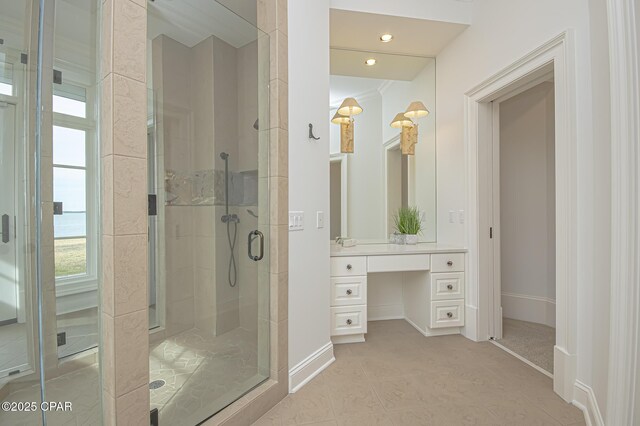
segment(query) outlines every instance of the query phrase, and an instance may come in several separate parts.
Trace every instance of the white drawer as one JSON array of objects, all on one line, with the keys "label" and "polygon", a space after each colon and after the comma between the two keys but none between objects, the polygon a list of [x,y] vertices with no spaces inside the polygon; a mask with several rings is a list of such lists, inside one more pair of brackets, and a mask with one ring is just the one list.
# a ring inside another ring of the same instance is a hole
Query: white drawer
[{"label": "white drawer", "polygon": [[454,272],[452,273],[431,273],[430,276],[431,300],[439,300],[464,299],[464,272]]},{"label": "white drawer", "polygon": [[415,271],[428,270],[430,263],[430,255],[426,254],[405,254],[401,255],[391,255],[369,256],[367,262],[367,268],[368,272],[380,272]]},{"label": "white drawer", "polygon": [[354,306],[331,307],[331,336],[345,335],[367,333],[367,314],[366,305],[360,305]]},{"label": "white drawer", "polygon": [[431,302],[431,313],[430,328],[460,327],[464,325],[464,300],[448,300],[446,301],[437,301]]},{"label": "white drawer", "polygon": [[366,304],[367,300],[367,276],[354,276],[352,277],[335,277],[331,278],[331,306],[360,305]]},{"label": "white drawer", "polygon": [[366,265],[366,257],[362,256],[357,257],[331,257],[330,261],[331,269],[331,276],[352,276],[365,275],[367,274]]},{"label": "white drawer", "polygon": [[433,254],[431,258],[431,272],[460,272],[464,271],[464,253],[452,253],[448,254]]}]

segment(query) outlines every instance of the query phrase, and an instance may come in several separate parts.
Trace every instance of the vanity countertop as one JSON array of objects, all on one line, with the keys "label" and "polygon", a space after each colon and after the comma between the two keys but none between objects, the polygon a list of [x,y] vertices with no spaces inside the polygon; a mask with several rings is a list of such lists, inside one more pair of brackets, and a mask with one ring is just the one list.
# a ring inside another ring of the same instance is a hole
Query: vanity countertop
[{"label": "vanity countertop", "polygon": [[335,243],[331,243],[330,256],[334,257],[339,256],[372,256],[383,255],[406,254],[421,254],[444,253],[456,253],[465,252],[468,250],[462,247],[435,243],[419,243],[415,245],[403,245],[383,243],[375,244],[363,244],[345,248]]}]

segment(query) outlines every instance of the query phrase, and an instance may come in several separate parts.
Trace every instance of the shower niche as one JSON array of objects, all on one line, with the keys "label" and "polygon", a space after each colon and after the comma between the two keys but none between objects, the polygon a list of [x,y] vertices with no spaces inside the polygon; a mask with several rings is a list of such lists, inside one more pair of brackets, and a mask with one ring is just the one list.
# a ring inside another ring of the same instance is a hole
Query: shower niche
[{"label": "shower niche", "polygon": [[[229,205],[241,207],[246,206],[258,206],[258,170],[251,170],[227,173],[223,170],[210,169],[191,172],[183,172],[172,170],[165,170],[164,187],[166,204],[171,206],[184,205],[204,206],[225,205],[228,200]],[[228,197],[224,185],[228,185]]]}]

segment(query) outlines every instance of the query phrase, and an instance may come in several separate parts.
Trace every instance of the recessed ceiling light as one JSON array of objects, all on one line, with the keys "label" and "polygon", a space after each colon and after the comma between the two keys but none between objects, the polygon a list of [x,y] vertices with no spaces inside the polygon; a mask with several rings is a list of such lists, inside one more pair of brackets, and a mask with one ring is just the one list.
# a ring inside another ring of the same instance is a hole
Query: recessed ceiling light
[{"label": "recessed ceiling light", "polygon": [[380,36],[380,41],[386,43],[387,43],[393,40],[393,35],[386,33]]},{"label": "recessed ceiling light", "polygon": [[375,58],[370,58],[366,60],[365,63],[367,66],[371,66],[375,65],[377,61],[376,60]]}]

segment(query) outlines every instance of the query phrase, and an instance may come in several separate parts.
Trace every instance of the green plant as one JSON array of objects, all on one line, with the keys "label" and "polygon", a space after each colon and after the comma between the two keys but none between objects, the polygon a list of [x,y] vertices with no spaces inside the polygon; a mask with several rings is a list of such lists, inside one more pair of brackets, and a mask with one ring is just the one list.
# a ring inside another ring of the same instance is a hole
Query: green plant
[{"label": "green plant", "polygon": [[422,223],[420,219],[420,210],[416,207],[401,207],[394,216],[394,223],[397,231],[402,234],[416,235],[422,232]]}]

